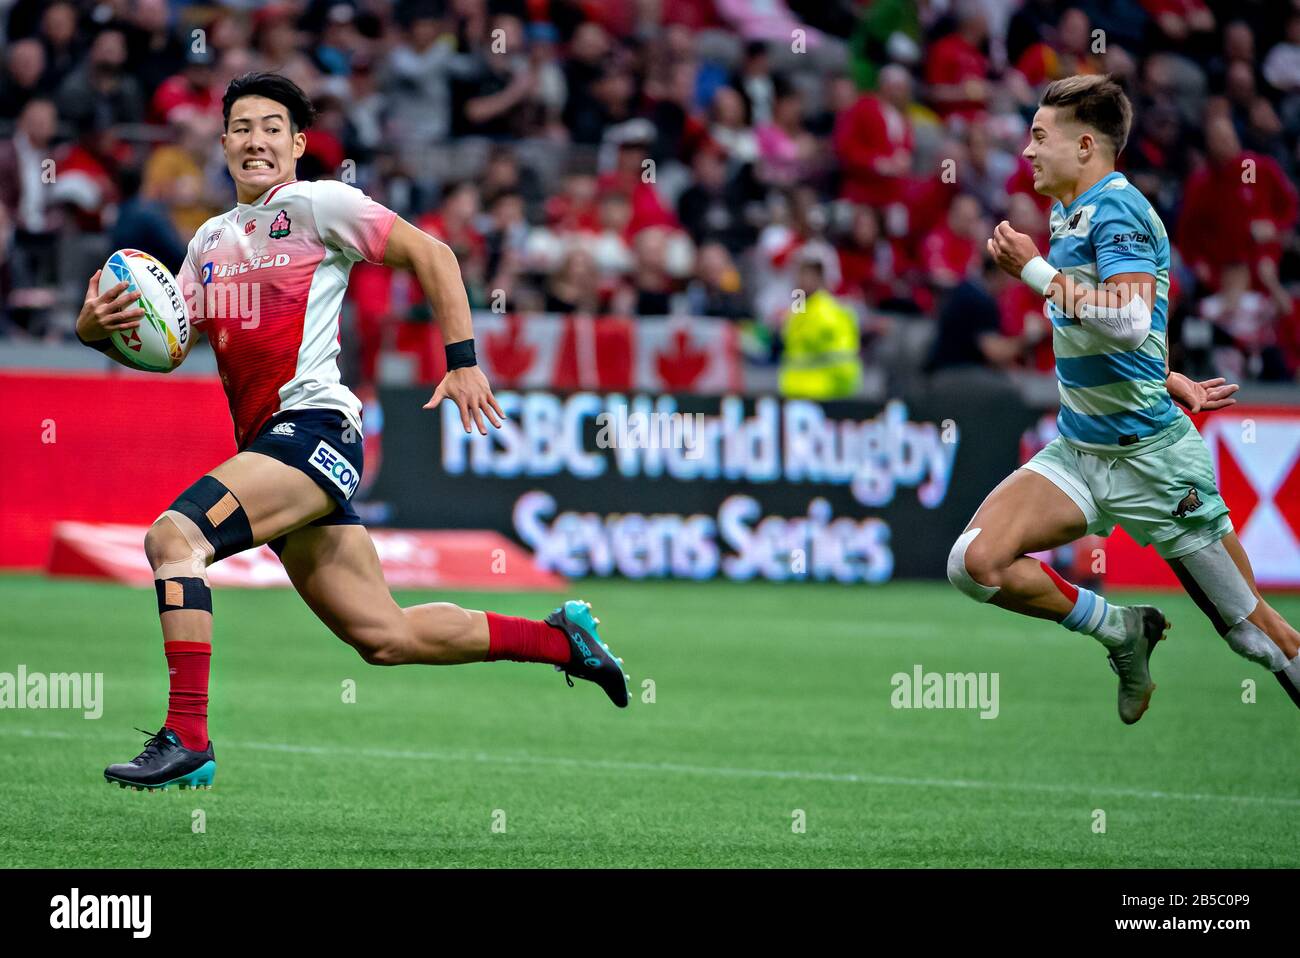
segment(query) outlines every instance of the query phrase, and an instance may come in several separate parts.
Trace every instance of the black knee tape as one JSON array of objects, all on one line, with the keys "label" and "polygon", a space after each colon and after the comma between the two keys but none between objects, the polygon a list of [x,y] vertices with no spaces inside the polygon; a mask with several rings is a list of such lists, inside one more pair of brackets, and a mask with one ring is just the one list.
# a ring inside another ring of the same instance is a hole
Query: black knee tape
[{"label": "black knee tape", "polygon": [[1300,689],[1297,689],[1283,672],[1279,671],[1273,673],[1287,694],[1295,705],[1300,709]]},{"label": "black knee tape", "polygon": [[155,583],[159,613],[184,609],[212,612],[210,587],[205,580],[197,577],[175,577],[167,579],[155,579]]},{"label": "black knee tape", "polygon": [[210,476],[204,476],[183,492],[169,508],[181,513],[191,519],[214,549],[213,562],[248,549],[253,545],[253,537],[246,513],[236,497],[223,483]]}]

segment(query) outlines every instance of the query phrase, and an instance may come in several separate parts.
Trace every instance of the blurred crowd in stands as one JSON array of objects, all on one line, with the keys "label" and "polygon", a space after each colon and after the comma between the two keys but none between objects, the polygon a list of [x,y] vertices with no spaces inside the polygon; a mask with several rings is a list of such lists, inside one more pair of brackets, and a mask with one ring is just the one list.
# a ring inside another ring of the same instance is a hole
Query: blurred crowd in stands
[{"label": "blurred crowd in stands", "polygon": [[[67,338],[88,277],[114,247],[145,248],[176,269],[197,226],[235,203],[219,144],[224,84],[250,69],[284,72],[312,94],[319,111],[298,176],[350,181],[450,245],[458,254],[471,302],[478,309],[638,316],[713,316],[745,324],[753,356],[775,358],[796,314],[806,342],[833,341],[872,362],[874,344],[907,324],[931,324],[939,332],[918,362],[930,370],[968,365],[1051,371],[1050,329],[1037,296],[987,263],[984,241],[1002,218],[1047,249],[1048,200],[1034,193],[1022,150],[1041,87],[1066,74],[1108,72],[1123,81],[1137,116],[1120,168],[1151,200],[1174,240],[1170,340],[1176,369],[1246,378],[1294,381],[1300,366],[1300,249],[1296,241],[1300,124],[1300,0],[1089,0],[1072,5],[1024,0],[301,0],[291,3],[167,3],[162,0],[0,0],[0,330],[12,337]],[[428,321],[418,287],[382,267],[358,264],[350,294],[358,331],[376,337],[387,323]]]}]

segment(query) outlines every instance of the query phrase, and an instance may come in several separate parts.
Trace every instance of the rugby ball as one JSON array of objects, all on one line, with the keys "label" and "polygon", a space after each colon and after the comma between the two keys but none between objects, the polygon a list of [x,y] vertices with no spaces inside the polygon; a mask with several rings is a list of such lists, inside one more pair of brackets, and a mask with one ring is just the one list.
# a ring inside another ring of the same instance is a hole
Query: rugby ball
[{"label": "rugby ball", "polygon": [[119,249],[110,256],[101,273],[99,289],[102,294],[124,281],[130,284],[128,290],[140,297],[133,307],[145,310],[138,327],[112,333],[111,339],[118,352],[132,365],[147,371],[168,372],[180,365],[190,349],[194,336],[180,285],[167,267],[148,253],[133,249]]}]

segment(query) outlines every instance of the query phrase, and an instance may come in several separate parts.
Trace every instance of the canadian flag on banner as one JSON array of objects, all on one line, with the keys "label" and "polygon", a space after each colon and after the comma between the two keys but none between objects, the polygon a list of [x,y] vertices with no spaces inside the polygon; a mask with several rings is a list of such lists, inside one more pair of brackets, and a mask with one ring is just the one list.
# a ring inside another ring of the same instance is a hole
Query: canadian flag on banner
[{"label": "canadian flag on banner", "polygon": [[475,313],[474,330],[477,343],[476,358],[494,388],[552,388],[555,384],[555,376],[566,325],[565,318],[551,315],[522,316],[513,314]]},{"label": "canadian flag on banner", "polygon": [[643,321],[636,323],[632,389],[659,392],[686,392],[719,394],[743,388],[738,334],[733,324],[720,319],[672,318],[663,320]]},{"label": "canadian flag on banner", "polygon": [[720,394],[744,388],[739,336],[733,324],[716,318],[640,318],[475,313],[474,319],[478,361],[495,389],[533,388],[627,390]]}]

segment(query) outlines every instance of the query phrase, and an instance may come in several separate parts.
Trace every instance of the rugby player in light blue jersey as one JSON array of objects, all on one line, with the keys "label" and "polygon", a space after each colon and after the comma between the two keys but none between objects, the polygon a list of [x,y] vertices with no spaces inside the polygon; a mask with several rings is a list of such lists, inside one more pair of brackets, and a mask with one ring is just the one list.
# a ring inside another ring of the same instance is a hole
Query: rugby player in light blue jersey
[{"label": "rugby player in light blue jersey", "polygon": [[1171,251],[1165,227],[1147,200],[1114,168],[1131,126],[1132,107],[1119,85],[1106,76],[1074,76],[1046,87],[1023,154],[1033,166],[1035,190],[1053,198],[1050,250],[1044,259],[1031,238],[1001,222],[987,246],[1001,269],[1025,282],[1048,299],[1060,396],[1059,437],[993,489],[953,547],[947,564],[950,581],[967,596],[1025,615],[1057,621],[1067,629],[1093,636],[1105,647],[1119,680],[1118,711],[1126,725],[1140,720],[1154,691],[1148,659],[1170,624],[1153,606],[1122,607],[1070,582],[1027,554],[1060,546],[1090,533],[1106,535],[1118,524],[1143,545],[1153,544],[1232,650],[1272,671],[1296,705],[1300,707],[1300,635],[1259,595],[1248,559],[1234,531],[1203,440],[1173,398],[1195,411],[1230,405],[1237,387],[1218,379],[1197,383],[1168,370],[1166,332]]}]

